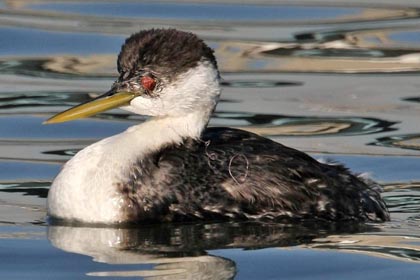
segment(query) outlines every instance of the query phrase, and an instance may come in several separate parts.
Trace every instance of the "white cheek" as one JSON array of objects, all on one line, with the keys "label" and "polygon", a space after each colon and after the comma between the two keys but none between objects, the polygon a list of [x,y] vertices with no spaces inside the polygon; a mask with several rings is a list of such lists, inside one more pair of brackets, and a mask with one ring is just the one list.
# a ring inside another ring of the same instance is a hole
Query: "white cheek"
[{"label": "white cheek", "polygon": [[176,80],[165,86],[154,98],[138,96],[131,101],[129,106],[122,107],[122,109],[142,115],[157,116],[183,116],[195,112],[211,112],[216,104],[220,91],[217,71],[209,62],[202,62],[195,67],[178,76]]},{"label": "white cheek", "polygon": [[121,107],[121,109],[129,111],[138,114],[142,115],[157,116],[161,114],[161,113],[165,111],[163,101],[158,98],[153,98],[139,96],[130,101],[130,105]]}]

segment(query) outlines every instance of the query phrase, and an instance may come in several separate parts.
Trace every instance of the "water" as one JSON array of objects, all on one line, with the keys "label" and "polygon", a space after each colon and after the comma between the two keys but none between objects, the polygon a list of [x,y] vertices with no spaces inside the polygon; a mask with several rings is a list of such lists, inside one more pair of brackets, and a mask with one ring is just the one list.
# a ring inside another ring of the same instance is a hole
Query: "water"
[{"label": "water", "polygon": [[[414,1],[368,1],[364,4],[350,5],[345,1],[317,1],[312,6],[294,1],[292,5],[249,0],[243,5],[234,0],[223,3],[170,1],[149,3],[130,1],[64,1],[0,1],[0,33],[3,39],[0,48],[0,273],[1,279],[80,279],[98,276],[155,279],[416,279],[420,272],[420,172],[419,89],[420,51],[419,4]],[[50,184],[62,164],[83,147],[100,139],[120,132],[145,119],[116,109],[88,119],[44,127],[41,122],[56,112],[89,99],[108,89],[116,75],[116,56],[125,37],[141,28],[170,26],[197,33],[216,50],[223,79],[223,96],[210,124],[237,127],[258,133],[321,158],[341,161],[356,172],[366,172],[385,187],[384,197],[391,212],[392,221],[382,224],[355,225],[307,224],[289,225],[265,223],[214,223],[146,225],[134,228],[102,228],[69,226],[51,226],[46,223],[45,201]]]}]

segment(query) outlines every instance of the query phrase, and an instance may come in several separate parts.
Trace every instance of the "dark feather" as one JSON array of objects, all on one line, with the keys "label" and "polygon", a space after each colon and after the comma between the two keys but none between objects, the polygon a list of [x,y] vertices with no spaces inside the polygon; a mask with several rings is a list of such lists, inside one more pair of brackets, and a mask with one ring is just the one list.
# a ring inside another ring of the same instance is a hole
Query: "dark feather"
[{"label": "dark feather", "polygon": [[134,34],[128,38],[123,46],[119,55],[117,64],[120,75],[120,80],[124,80],[126,76],[132,75],[137,71],[148,69],[160,74],[164,74],[169,80],[190,69],[196,66],[200,61],[205,60],[211,63],[217,70],[217,63],[212,49],[205,44],[202,40],[192,33],[179,31],[175,29],[152,29],[148,30],[144,30]]},{"label": "dark feather", "polygon": [[119,185],[121,192],[125,193],[130,202],[124,212],[131,221],[183,221],[201,219],[209,220],[244,219],[294,220],[318,219],[337,221],[345,220],[362,221],[384,221],[389,219],[388,211],[374,183],[369,184],[351,173],[341,165],[332,165],[321,163],[304,153],[287,147],[270,140],[248,132],[227,128],[207,128],[201,140],[186,139],[182,145],[166,147],[145,157],[133,167],[130,179]]}]

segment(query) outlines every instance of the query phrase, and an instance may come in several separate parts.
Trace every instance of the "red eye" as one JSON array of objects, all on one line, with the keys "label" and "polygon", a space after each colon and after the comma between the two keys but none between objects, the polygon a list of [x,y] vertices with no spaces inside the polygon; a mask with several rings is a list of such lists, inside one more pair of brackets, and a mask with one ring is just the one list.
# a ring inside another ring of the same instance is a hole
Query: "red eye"
[{"label": "red eye", "polygon": [[155,88],[156,82],[154,78],[147,76],[143,76],[145,77],[141,77],[140,82],[143,87],[148,90],[151,91]]}]

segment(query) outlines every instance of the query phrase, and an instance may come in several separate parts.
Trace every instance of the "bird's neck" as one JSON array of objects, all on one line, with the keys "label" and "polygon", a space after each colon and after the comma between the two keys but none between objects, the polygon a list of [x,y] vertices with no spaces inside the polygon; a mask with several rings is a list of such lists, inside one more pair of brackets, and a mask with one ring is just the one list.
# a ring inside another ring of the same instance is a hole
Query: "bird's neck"
[{"label": "bird's neck", "polygon": [[154,117],[143,123],[129,128],[124,134],[132,134],[138,141],[139,147],[141,144],[142,153],[151,152],[159,150],[160,148],[169,144],[180,144],[184,139],[189,138],[197,139],[200,138],[202,132],[206,127],[212,111],[194,111],[182,116],[176,116]]},{"label": "bird's neck", "polygon": [[[140,161],[149,155],[159,151],[168,146],[181,144],[185,139],[189,138],[198,139],[206,126],[210,115],[209,111],[197,111],[178,117],[154,117],[141,124],[133,126],[121,133],[95,143],[78,153],[71,161],[79,161],[88,160],[88,165],[101,166],[101,170],[108,170],[108,173],[113,173],[117,177],[125,177],[130,170],[126,168]],[[98,162],[93,162],[95,158]]]}]

